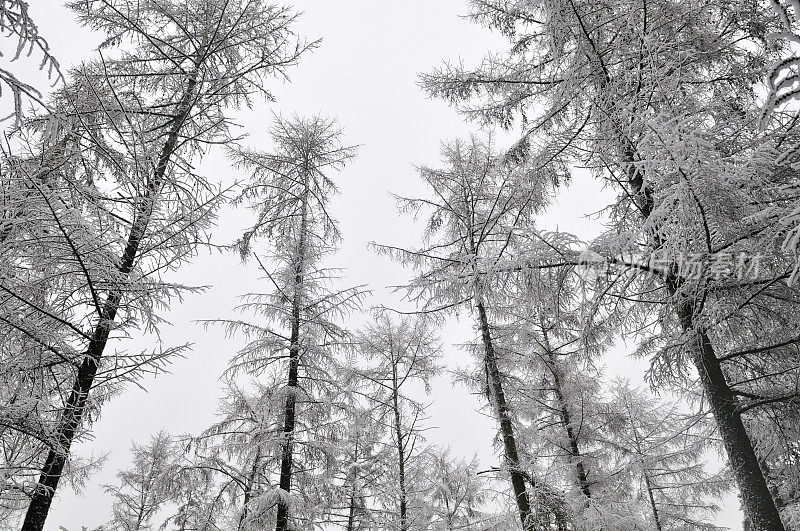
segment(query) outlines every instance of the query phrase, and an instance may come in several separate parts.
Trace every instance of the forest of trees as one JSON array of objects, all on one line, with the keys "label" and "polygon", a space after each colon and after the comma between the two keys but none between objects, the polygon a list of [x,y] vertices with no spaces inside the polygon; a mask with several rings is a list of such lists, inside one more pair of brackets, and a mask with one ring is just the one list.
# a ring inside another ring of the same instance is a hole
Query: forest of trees
[{"label": "forest of trees", "polygon": [[[367,251],[406,267],[406,282],[394,288],[414,310],[369,305],[369,285],[354,284],[329,262],[344,238],[330,205],[339,193],[337,179],[360,154],[347,139],[345,117],[285,116],[270,90],[324,43],[297,33],[298,10],[266,0],[72,0],[64,4],[103,42],[94,53],[66,69],[23,0],[0,0],[0,37],[16,55],[0,65],[0,95],[11,114],[3,122],[0,170],[0,529],[38,531],[60,525],[47,517],[60,492],[88,481],[100,465],[79,457],[73,450],[89,437],[103,407],[131,385],[144,386],[175,357],[191,355],[188,344],[134,352],[117,347],[121,339],[166,327],[165,312],[199,289],[173,280],[202,250],[219,247],[260,271],[262,281],[240,296],[235,318],[211,316],[201,324],[240,341],[220,379],[223,390],[215,422],[199,433],[152,433],[132,445],[130,463],[105,490],[114,507],[100,530],[523,530],[714,530],[723,494],[737,494],[746,531],[800,530],[800,114],[800,1],[789,0],[464,0],[471,21],[506,41],[505,49],[472,66],[444,56],[440,68],[418,74],[419,91],[448,103],[465,119],[461,138],[442,140],[440,163],[416,167],[426,195],[396,198],[400,217],[425,224],[416,246],[377,241]],[[443,373],[479,396],[496,429],[479,435],[496,450],[494,465],[463,458],[427,440],[431,385]],[[598,237],[586,242],[567,232],[541,230],[537,220],[570,186],[578,169],[613,192]],[[648,366],[644,387],[604,375],[604,359],[621,340]],[[252,146],[234,117],[256,100],[270,101],[269,147]],[[235,241],[215,241],[222,208],[236,208],[244,222]],[[473,331],[470,343],[453,347],[441,339],[444,322],[455,317]],[[233,177],[204,174],[201,163],[212,149],[222,149]],[[14,66],[33,60],[53,86],[36,87]],[[461,347],[461,367],[447,366],[442,352]]]}]

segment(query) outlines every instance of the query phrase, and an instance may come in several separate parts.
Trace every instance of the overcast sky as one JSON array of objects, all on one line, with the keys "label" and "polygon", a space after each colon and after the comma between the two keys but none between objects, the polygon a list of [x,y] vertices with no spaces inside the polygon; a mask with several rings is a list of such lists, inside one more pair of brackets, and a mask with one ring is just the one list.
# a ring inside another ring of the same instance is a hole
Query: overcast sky
[{"label": "overcast sky", "polygon": [[[290,72],[291,83],[275,82],[270,88],[277,102],[242,112],[238,121],[251,136],[246,142],[258,148],[269,145],[264,131],[272,113],[305,115],[319,113],[337,118],[351,143],[360,145],[358,158],[337,177],[341,192],[332,209],[340,222],[344,238],[341,251],[328,265],[345,267],[345,285],[368,284],[375,294],[368,304],[400,305],[388,286],[405,283],[410,273],[367,250],[370,241],[412,246],[420,228],[397,215],[391,193],[416,196],[426,194],[414,170],[414,164],[438,164],[440,141],[476,131],[443,102],[429,99],[417,88],[417,76],[448,59],[474,64],[489,50],[504,48],[501,39],[460,16],[466,12],[466,0],[421,0],[394,2],[367,0],[293,0],[293,4],[304,13],[296,29],[308,39],[322,38],[321,46]],[[93,438],[73,447],[81,456],[107,456],[106,464],[80,495],[62,489],[54,503],[46,529],[75,531],[107,522],[111,501],[100,485],[114,482],[114,473],[128,464],[131,441],[145,442],[150,435],[162,429],[175,434],[198,432],[213,422],[219,396],[219,376],[239,343],[225,338],[218,330],[204,330],[193,321],[227,315],[241,293],[262,289],[255,270],[241,264],[236,256],[204,253],[179,274],[182,283],[213,286],[203,295],[188,297],[165,316],[173,325],[161,331],[163,346],[194,342],[192,353],[170,365],[170,373],[145,381],[147,392],[131,387],[103,409],[101,419],[93,426]],[[453,388],[447,375],[438,379],[431,396],[429,442],[451,446],[455,455],[477,455],[487,469],[498,461],[490,445],[495,432],[494,422],[478,411],[483,404],[464,389]],[[540,222],[542,228],[568,230],[587,240],[600,231],[600,221],[584,216],[606,205],[611,196],[590,179],[579,175]],[[30,0],[31,13],[64,67],[89,57],[99,39],[78,26],[59,0]],[[451,366],[469,364],[467,356],[452,344],[471,339],[471,323],[465,319],[443,329],[444,359]],[[636,383],[641,383],[643,363],[626,357],[622,344],[608,356],[607,375],[624,374]],[[217,240],[229,243],[249,219],[244,212],[228,212],[221,218]],[[230,182],[238,177],[217,153],[210,153],[201,169],[212,178]],[[730,496],[718,524],[740,529],[738,502]],[[153,348],[154,337],[133,339],[120,346],[132,350]],[[348,326],[357,327],[364,317],[354,316]]]}]

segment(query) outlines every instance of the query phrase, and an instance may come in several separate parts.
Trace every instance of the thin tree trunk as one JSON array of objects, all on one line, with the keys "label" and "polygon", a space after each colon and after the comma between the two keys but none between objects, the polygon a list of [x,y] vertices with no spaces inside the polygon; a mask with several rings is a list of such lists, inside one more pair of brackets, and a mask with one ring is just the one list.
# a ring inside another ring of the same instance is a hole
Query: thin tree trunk
[{"label": "thin tree trunk", "polygon": [[647,471],[643,471],[643,474],[653,517],[655,528],[658,531],[662,531],[659,514],[657,508],[654,497],[653,489],[651,483],[649,475]]},{"label": "thin tree trunk", "polygon": [[[347,527],[346,526],[347,531],[354,531],[355,527],[355,500],[357,492],[357,486],[358,472],[356,467],[354,465],[351,480],[351,486],[349,500],[349,505]],[[354,448],[354,460],[358,462],[358,437],[356,437]]]},{"label": "thin tree trunk", "polygon": [[476,305],[478,313],[479,322],[485,354],[486,370],[495,410],[499,424],[505,452],[506,467],[510,475],[513,490],[521,522],[525,531],[531,531],[535,529],[530,500],[525,483],[525,476],[520,469],[520,462],[514,430],[503,389],[495,352],[484,304],[479,300]]},{"label": "thin tree trunk", "polygon": [[[21,531],[42,531],[73,441],[82,421],[90,391],[109,336],[111,324],[115,319],[123,294],[122,290],[114,290],[107,296],[76,376],[73,386],[62,413],[55,436],[56,445],[50,449],[40,475],[39,484],[32,496]],[[169,162],[176,147],[180,131],[191,110],[197,83],[196,77],[191,77],[178,107],[178,111],[158,159],[154,174],[136,208],[131,228],[118,270],[124,276],[131,272],[138,254],[139,246],[145,236],[155,202],[163,184]]]},{"label": "thin tree trunk", "polygon": [[[279,486],[285,495],[289,495],[291,488],[293,453],[293,441],[296,422],[296,394],[298,390],[299,374],[300,335],[301,308],[302,302],[301,293],[303,285],[307,222],[308,174],[307,169],[304,178],[304,186],[300,226],[295,268],[294,289],[292,308],[289,360],[287,379],[287,394],[284,411],[284,424],[282,432],[285,439],[282,449]],[[289,506],[282,497],[278,502],[275,531],[289,531]]]},{"label": "thin tree trunk", "polygon": [[407,531],[409,527],[407,515],[407,498],[405,476],[405,465],[406,459],[402,431],[401,416],[398,397],[399,393],[399,388],[397,368],[397,362],[392,359],[392,380],[393,384],[392,393],[392,398],[394,421],[395,436],[397,445],[399,472],[399,478],[398,482],[399,490],[399,505],[400,531]]},{"label": "thin tree trunk", "polygon": [[254,460],[250,475],[247,479],[243,496],[242,512],[238,521],[237,530],[241,530],[247,516],[248,510],[248,504],[252,496],[253,485],[254,485],[256,476],[258,472],[258,468],[260,459],[261,448],[258,447]]},{"label": "thin tree trunk", "polygon": [[[567,436],[569,444],[569,452],[575,465],[578,485],[581,492],[585,497],[587,501],[591,498],[591,493],[586,469],[579,448],[578,440],[572,424],[571,417],[563,392],[560,369],[552,351],[547,344],[547,351],[550,368],[553,378],[553,383],[554,391],[559,407],[559,411]],[[545,343],[549,343],[545,332]]]},{"label": "thin tree trunk", "polygon": [[637,453],[639,457],[642,468],[642,472],[655,527],[657,531],[662,531],[659,513],[655,502],[654,491],[649,473],[648,472],[644,458],[644,453],[641,444],[641,440],[639,436],[638,431],[634,422],[634,414],[630,402],[626,400],[626,404],[627,414]]},{"label": "thin tree trunk", "polygon": [[347,526],[347,531],[354,531],[355,527],[355,502],[356,488],[354,483],[351,487],[351,491],[349,501],[349,506]]}]

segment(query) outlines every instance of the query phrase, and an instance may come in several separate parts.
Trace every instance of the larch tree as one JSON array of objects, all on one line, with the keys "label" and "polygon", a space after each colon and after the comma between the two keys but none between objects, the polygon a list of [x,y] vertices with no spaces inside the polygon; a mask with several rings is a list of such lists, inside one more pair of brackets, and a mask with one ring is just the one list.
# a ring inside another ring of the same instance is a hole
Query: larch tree
[{"label": "larch tree", "polygon": [[271,471],[277,462],[281,446],[275,435],[280,429],[279,423],[282,406],[281,394],[277,388],[257,383],[244,387],[228,379],[224,396],[220,403],[219,420],[199,434],[191,438],[192,457],[186,467],[189,481],[192,475],[207,474],[215,494],[207,498],[205,513],[214,515],[214,520],[223,522],[226,527],[240,531],[263,528],[269,525],[273,513],[268,494],[275,488]]},{"label": "larch tree", "polygon": [[389,517],[388,528],[403,531],[423,528],[424,523],[419,520],[424,515],[419,506],[424,503],[420,475],[423,469],[421,461],[424,439],[425,405],[411,397],[412,389],[417,386],[429,393],[431,380],[438,372],[438,338],[434,335],[430,323],[421,317],[394,321],[385,314],[381,315],[358,336],[358,347],[364,359],[363,367],[354,369],[356,377],[364,381],[365,388],[362,392],[372,406],[372,416],[387,428],[389,440],[386,451],[382,453],[383,461],[383,475],[380,481],[381,485],[375,494],[384,514]]},{"label": "larch tree", "polygon": [[[442,151],[445,165],[442,169],[420,168],[420,175],[431,191],[432,198],[400,198],[401,209],[414,215],[423,214],[427,220],[423,246],[418,249],[400,249],[385,245],[377,246],[379,250],[414,268],[417,275],[406,287],[409,299],[420,303],[420,311],[430,313],[458,310],[467,307],[472,310],[482,349],[481,367],[485,375],[486,395],[498,424],[500,442],[504,457],[501,469],[509,478],[521,523],[527,531],[551,519],[562,518],[559,497],[525,473],[525,448],[520,448],[516,426],[505,390],[507,375],[503,374],[499,359],[505,354],[497,347],[497,330],[505,318],[502,310],[505,297],[502,287],[506,273],[495,271],[497,264],[504,263],[519,229],[530,226],[534,215],[546,206],[547,189],[564,176],[562,171],[536,163],[521,164],[498,155],[492,142],[473,138],[445,144]],[[557,259],[558,249],[542,244],[540,260]]]},{"label": "larch tree", "polygon": [[362,531],[374,528],[382,521],[381,514],[374,500],[383,483],[385,470],[383,464],[393,448],[385,444],[388,427],[382,419],[374,415],[375,405],[367,402],[361,394],[360,388],[364,382],[358,382],[348,389],[350,398],[345,400],[345,407],[339,424],[341,428],[338,438],[341,451],[339,473],[341,477],[340,504],[331,511],[330,520],[348,531]]},{"label": "larch tree", "polygon": [[[250,172],[252,176],[237,199],[256,212],[256,220],[237,243],[243,258],[253,258],[261,269],[271,291],[246,295],[239,309],[255,316],[260,321],[234,320],[223,321],[229,333],[244,336],[249,342],[231,361],[229,374],[264,375],[280,392],[281,409],[276,443],[280,446],[277,486],[269,493],[275,509],[275,530],[284,531],[301,525],[310,526],[327,510],[325,496],[315,497],[315,492],[333,490],[334,471],[325,469],[337,451],[328,444],[335,420],[344,405],[340,404],[342,364],[337,352],[349,341],[347,331],[336,322],[358,306],[364,293],[361,288],[334,289],[332,284],[337,278],[337,271],[324,267],[322,260],[334,251],[341,236],[336,221],[330,216],[330,201],[338,189],[330,175],[355,157],[355,148],[344,144],[341,131],[334,121],[320,117],[275,119],[271,131],[274,146],[271,153],[240,148],[231,154],[236,166]],[[267,243],[263,252],[253,246],[263,238]]]},{"label": "larch tree", "polygon": [[[54,85],[64,80],[58,61],[51,51],[48,43],[40,33],[38,27],[30,14],[28,1],[20,0],[1,0],[0,5],[0,33],[5,37],[17,40],[14,46],[14,55],[6,61],[13,62],[20,59],[24,53],[27,58],[35,53],[41,56],[38,70],[46,70],[47,78],[51,80]],[[1,118],[2,120],[14,117],[18,126],[23,118],[23,102],[27,100],[35,103],[40,106],[44,106],[42,91],[22,80],[10,69],[0,66],[0,97],[2,97],[4,88],[11,93],[13,101],[13,111],[10,116]],[[0,59],[4,55],[0,51]]]},{"label": "larch tree", "polygon": [[[172,297],[190,288],[168,281],[164,275],[185,263],[205,240],[227,186],[211,182],[192,169],[206,147],[230,139],[228,111],[248,103],[254,94],[269,95],[263,87],[269,78],[282,75],[309,46],[297,42],[292,30],[293,12],[259,0],[138,2],[125,0],[83,0],[69,3],[81,23],[107,35],[98,58],[71,70],[69,83],[55,94],[44,115],[31,118],[34,144],[45,147],[62,142],[80,145],[81,164],[54,187],[45,187],[38,172],[19,172],[21,183],[12,196],[13,226],[20,220],[16,213],[40,215],[45,223],[36,228],[29,222],[15,236],[5,234],[2,245],[18,254],[3,254],[10,267],[2,275],[3,302],[15,305],[2,324],[35,347],[25,352],[48,372],[57,366],[57,383],[30,399],[27,409],[39,413],[46,432],[43,454],[37,460],[41,475],[25,490],[31,498],[22,529],[41,531],[76,437],[85,432],[87,420],[114,388],[110,383],[134,379],[138,373],[155,370],[168,356],[181,352],[181,348],[132,354],[106,352],[115,339],[132,334],[134,330],[155,331],[161,322],[158,315]],[[32,275],[39,275],[47,285],[44,291],[27,292],[21,282]],[[32,199],[40,204],[33,209],[18,205]]]},{"label": "larch tree", "polygon": [[[730,486],[724,474],[710,474],[706,461],[717,446],[703,416],[685,414],[676,405],[664,403],[615,381],[608,390],[599,365],[618,325],[614,312],[602,316],[594,309],[591,276],[578,276],[579,269],[560,267],[521,269],[514,282],[505,284],[513,302],[506,310],[511,318],[498,335],[498,343],[508,354],[504,372],[509,376],[507,387],[511,405],[520,425],[520,437],[533,456],[530,473],[564,494],[570,526],[577,529],[602,529],[683,528],[714,529],[713,517],[718,509],[714,501]],[[560,244],[563,253],[569,248],[563,234],[544,234],[553,247]],[[522,238],[513,252],[522,256],[529,254]],[[654,511],[659,513],[658,519],[650,518]]]},{"label": "larch tree", "polygon": [[113,508],[113,518],[110,524],[113,528],[128,531],[136,531],[154,529],[154,523],[150,520],[172,499],[171,484],[173,476],[178,471],[181,454],[173,437],[169,434],[162,431],[152,437],[146,445],[133,444],[131,450],[133,461],[130,468],[117,472],[118,485],[106,485],[106,491],[114,497]]},{"label": "larch tree", "polygon": [[[644,258],[644,264],[631,259],[612,283],[619,288],[609,303],[639,301],[628,306],[630,330],[648,322],[651,326],[641,352],[654,354],[652,376],[657,385],[666,385],[673,376],[686,377],[691,367],[713,414],[741,495],[744,511],[754,529],[784,529],[756,452],[758,433],[748,434],[742,414],[761,405],[794,400],[793,373],[790,358],[774,362],[787,366],[760,372],[757,365],[771,356],[732,369],[727,353],[738,350],[762,352],[795,347],[796,312],[776,313],[774,300],[792,300],[797,296],[778,284],[792,273],[787,260],[773,245],[777,206],[790,200],[778,194],[794,181],[786,160],[777,162],[774,153],[782,142],[792,143],[796,128],[789,119],[773,136],[758,132],[757,84],[773,50],[762,45],[774,19],[754,1],[702,2],[647,1],[632,6],[629,2],[596,3],[567,0],[553,3],[476,0],[472,2],[474,19],[506,36],[513,45],[507,54],[490,56],[477,70],[451,65],[422,78],[427,91],[456,103],[471,118],[510,127],[517,123],[522,127],[521,139],[510,152],[516,157],[547,156],[560,165],[581,162],[620,194],[610,209],[612,224],[607,234],[593,243],[593,249],[608,258],[630,253]],[[742,393],[736,387],[789,373],[778,393]],[[762,250],[770,249],[760,273],[746,279],[731,273],[738,259],[747,271]],[[765,337],[757,332],[765,326],[772,332]],[[662,321],[651,320],[654,310]]]},{"label": "larch tree", "polygon": [[428,447],[425,452],[424,461],[426,482],[429,486],[425,493],[425,498],[429,500],[427,509],[429,522],[427,528],[439,531],[455,531],[461,529],[471,529],[482,530],[495,529],[498,524],[498,517],[490,511],[492,499],[487,481],[478,475],[479,470],[477,459],[458,459],[452,456],[450,450],[436,447]]},{"label": "larch tree", "polygon": [[717,502],[731,484],[724,471],[714,474],[709,471],[709,461],[714,449],[713,434],[702,417],[681,412],[676,404],[658,400],[640,390],[634,389],[625,381],[616,381],[612,386],[606,414],[607,426],[605,443],[621,476],[626,477],[632,496],[640,507],[645,507],[644,515],[647,526],[657,530],[680,529],[721,529],[712,523],[719,510]]},{"label": "larch tree", "polygon": [[[512,404],[522,428],[522,436],[534,457],[530,468],[542,481],[562,492],[571,525],[580,529],[620,524],[627,515],[614,506],[619,505],[615,490],[607,480],[610,475],[598,446],[601,429],[600,413],[602,373],[597,367],[598,359],[608,345],[613,319],[604,320],[587,310],[587,287],[572,267],[539,269],[521,268],[506,286],[510,295],[505,323],[499,334],[499,342],[508,353],[507,370]],[[544,241],[566,255],[575,242],[564,234],[546,232],[531,242],[521,237],[512,253],[518,256],[530,255]]]}]

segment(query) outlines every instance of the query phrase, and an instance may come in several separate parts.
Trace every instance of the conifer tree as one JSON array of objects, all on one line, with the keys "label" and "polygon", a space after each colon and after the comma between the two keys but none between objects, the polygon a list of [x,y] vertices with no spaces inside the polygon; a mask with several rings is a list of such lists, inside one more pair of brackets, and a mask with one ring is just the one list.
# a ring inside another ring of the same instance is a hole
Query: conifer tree
[{"label": "conifer tree", "polygon": [[[336,271],[323,267],[322,260],[335,249],[340,236],[336,222],[329,214],[330,200],[337,190],[330,173],[341,168],[355,156],[355,148],[342,144],[342,134],[334,121],[318,117],[275,120],[271,130],[274,145],[272,153],[239,148],[232,155],[235,165],[251,172],[252,177],[237,199],[256,212],[256,220],[237,243],[243,258],[254,258],[272,291],[246,295],[239,309],[256,317],[259,321],[233,320],[223,321],[229,333],[244,336],[249,342],[232,360],[228,374],[246,373],[255,376],[264,375],[277,391],[282,404],[276,436],[280,451],[277,487],[266,504],[275,507],[275,530],[282,531],[301,525],[310,525],[325,509],[314,495],[316,489],[332,489],[333,474],[326,473],[325,465],[334,455],[325,449],[332,423],[343,408],[339,394],[342,363],[335,350],[348,342],[348,334],[336,321],[358,306],[364,291],[360,288],[332,289]],[[253,245],[263,239],[269,244],[263,252]],[[303,487],[295,492],[292,488],[300,479]]]},{"label": "conifer tree", "polygon": [[[494,268],[508,258],[519,228],[529,226],[534,215],[544,207],[547,189],[564,175],[550,168],[540,172],[536,165],[519,164],[498,155],[490,139],[485,142],[473,137],[467,141],[457,141],[444,145],[442,152],[446,166],[442,169],[420,168],[420,174],[432,193],[432,198],[401,198],[401,208],[414,215],[424,213],[426,220],[426,231],[421,249],[400,249],[382,245],[377,248],[413,268],[417,275],[406,287],[410,299],[419,302],[421,312],[455,311],[467,306],[473,313],[482,348],[481,365],[485,375],[486,395],[498,424],[504,459],[501,469],[509,477],[520,520],[527,531],[551,521],[563,521],[562,503],[558,495],[525,473],[525,449],[519,446],[518,432],[505,390],[507,377],[501,370],[502,351],[497,346],[498,328],[503,324],[504,282],[505,274],[494,275]],[[551,245],[541,245],[541,259],[551,258],[559,250]]]},{"label": "conifer tree", "polygon": [[424,503],[421,483],[424,421],[425,405],[412,398],[410,388],[420,386],[429,393],[432,378],[437,374],[438,340],[433,334],[430,323],[421,318],[393,322],[385,313],[376,317],[376,322],[365,329],[359,336],[359,349],[365,359],[365,367],[355,370],[356,377],[365,381],[366,390],[362,391],[373,406],[373,416],[387,428],[389,442],[383,456],[384,468],[381,487],[376,493],[376,500],[386,515],[391,515],[388,528],[403,531],[424,528],[424,511],[419,510]]},{"label": "conifer tree", "polygon": [[296,42],[292,32],[293,12],[258,0],[137,2],[125,0],[82,0],[69,3],[81,23],[105,35],[102,54],[72,70],[67,84],[57,92],[41,116],[30,118],[22,144],[30,154],[60,157],[50,167],[63,171],[63,179],[52,179],[53,173],[23,168],[14,173],[14,185],[4,198],[3,245],[2,304],[12,306],[1,325],[25,342],[7,345],[23,351],[22,364],[9,370],[44,367],[46,376],[24,411],[35,405],[44,448],[35,461],[40,471],[38,483],[26,486],[30,499],[23,530],[42,530],[58,483],[65,471],[73,442],[84,433],[91,414],[114,389],[113,383],[134,379],[143,372],[156,370],[168,356],[180,353],[181,347],[131,355],[106,353],[113,341],[136,330],[155,331],[160,324],[159,313],[173,296],[189,288],[164,280],[163,275],[189,260],[206,237],[227,186],[207,180],[192,169],[206,147],[230,140],[228,112],[259,94],[269,96],[263,86],[270,77],[283,74],[308,46]]},{"label": "conifer tree", "polygon": [[[793,300],[795,295],[778,284],[792,273],[789,262],[778,252],[769,252],[760,273],[747,280],[729,273],[736,256],[744,259],[745,270],[774,237],[777,207],[789,200],[777,192],[794,185],[785,165],[772,155],[777,146],[796,137],[791,120],[766,138],[757,131],[758,113],[754,86],[771,51],[761,45],[773,21],[755,2],[647,2],[632,7],[627,1],[601,5],[571,0],[553,3],[474,0],[473,19],[507,36],[513,47],[508,54],[491,56],[474,72],[454,65],[422,78],[429,93],[446,98],[476,119],[509,127],[516,123],[522,126],[521,139],[511,151],[511,156],[548,161],[563,166],[579,161],[619,192],[618,201],[609,206],[613,227],[591,247],[606,258],[627,263],[604,292],[611,306],[627,300],[628,318],[619,320],[638,330],[655,311],[661,319],[641,352],[656,353],[653,375],[662,386],[695,370],[717,425],[748,516],[757,529],[783,529],[755,450],[758,433],[747,433],[736,385],[762,379],[756,364],[744,365],[746,376],[726,362],[726,352],[735,351],[742,341],[763,353],[792,342],[796,325],[790,314],[780,315],[793,323],[776,335],[755,340],[756,329],[732,323],[749,322],[750,312],[761,313],[760,327],[773,300]],[[754,392],[756,402],[793,400],[795,392],[766,396]],[[631,254],[643,257],[643,263],[619,258]]]}]

